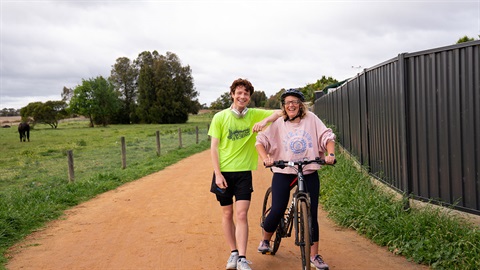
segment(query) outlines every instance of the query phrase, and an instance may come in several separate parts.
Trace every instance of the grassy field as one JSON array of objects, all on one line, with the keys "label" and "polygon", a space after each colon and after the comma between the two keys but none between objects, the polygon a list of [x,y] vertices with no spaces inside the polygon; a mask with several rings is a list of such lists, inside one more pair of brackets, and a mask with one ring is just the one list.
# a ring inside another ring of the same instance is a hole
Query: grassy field
[{"label": "grassy field", "polygon": [[[30,142],[20,142],[16,126],[0,129],[0,248],[1,255],[0,262],[3,266],[6,262],[5,253],[10,246],[47,222],[60,217],[64,210],[89,199],[99,194],[162,169],[186,157],[209,148],[207,129],[213,114],[207,113],[199,115],[191,116],[187,124],[173,125],[115,125],[104,127],[88,128],[88,121],[66,121],[61,123],[56,130],[47,125],[36,125],[30,133]],[[75,181],[69,183],[67,155],[68,150],[73,150]],[[126,168],[122,170],[121,145],[121,137],[125,137],[126,147]],[[160,134],[161,150],[157,156],[156,134],[158,130]],[[181,131],[182,147],[180,147],[179,128]],[[199,143],[197,143],[197,127]]]}]

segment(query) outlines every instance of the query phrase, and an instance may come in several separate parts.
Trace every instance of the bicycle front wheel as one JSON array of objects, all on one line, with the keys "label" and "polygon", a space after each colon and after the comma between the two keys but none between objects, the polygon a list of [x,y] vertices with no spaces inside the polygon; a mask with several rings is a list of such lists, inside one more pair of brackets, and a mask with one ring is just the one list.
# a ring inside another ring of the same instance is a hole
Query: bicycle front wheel
[{"label": "bicycle front wheel", "polygon": [[310,227],[311,221],[310,223],[311,218],[309,208],[307,202],[304,200],[299,200],[297,206],[297,219],[296,219],[298,231],[297,232],[297,238],[300,249],[302,265],[302,270],[310,270],[310,256],[311,240]]},{"label": "bicycle front wheel", "polygon": [[[269,187],[266,192],[264,197],[263,208],[262,206],[261,226],[263,229],[263,226],[266,216],[270,213],[272,204],[272,200],[271,187]],[[275,254],[278,250],[282,238],[282,234],[281,225],[278,225],[277,229],[272,237],[273,241],[272,252],[270,252],[271,255],[275,255]],[[283,224],[283,218],[281,222],[282,223],[279,224]]]}]

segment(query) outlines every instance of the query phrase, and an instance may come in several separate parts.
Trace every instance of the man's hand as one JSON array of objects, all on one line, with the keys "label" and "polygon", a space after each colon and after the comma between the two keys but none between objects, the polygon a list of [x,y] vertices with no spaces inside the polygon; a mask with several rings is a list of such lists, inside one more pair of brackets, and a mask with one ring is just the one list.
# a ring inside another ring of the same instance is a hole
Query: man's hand
[{"label": "man's hand", "polygon": [[263,130],[267,125],[269,122],[273,122],[283,115],[281,110],[275,110],[273,114],[261,121],[257,123],[255,123],[252,129],[253,132],[259,132]]},{"label": "man's hand", "polygon": [[222,174],[221,173],[219,174],[215,174],[215,183],[218,187],[222,189],[226,189],[228,186],[226,181]]},{"label": "man's hand", "polygon": [[262,131],[267,124],[267,121],[266,120],[262,120],[262,121],[255,123],[252,129],[253,132],[258,132]]}]

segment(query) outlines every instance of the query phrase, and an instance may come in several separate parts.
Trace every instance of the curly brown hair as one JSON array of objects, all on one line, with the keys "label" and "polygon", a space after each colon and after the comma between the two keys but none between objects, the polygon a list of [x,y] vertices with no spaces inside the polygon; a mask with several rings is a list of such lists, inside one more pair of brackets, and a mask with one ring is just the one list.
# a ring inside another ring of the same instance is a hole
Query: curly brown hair
[{"label": "curly brown hair", "polygon": [[[235,93],[236,88],[239,86],[244,86],[246,90],[250,93],[250,95],[251,97],[254,91],[254,88],[250,81],[249,81],[246,79],[239,78],[235,80],[230,87],[230,96]],[[231,96],[231,98],[233,102],[233,98]]]}]

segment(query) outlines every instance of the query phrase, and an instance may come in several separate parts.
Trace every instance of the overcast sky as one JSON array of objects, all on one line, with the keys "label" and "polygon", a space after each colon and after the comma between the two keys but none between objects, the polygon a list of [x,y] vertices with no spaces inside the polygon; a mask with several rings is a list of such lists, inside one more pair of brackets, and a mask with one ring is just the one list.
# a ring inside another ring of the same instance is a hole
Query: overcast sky
[{"label": "overcast sky", "polygon": [[315,82],[323,76],[332,77],[340,81],[354,76],[361,71],[406,52],[414,52],[451,45],[465,35],[478,39],[480,34],[480,0],[420,1],[407,0],[361,1],[327,1],[313,0],[269,1],[265,0],[171,1],[152,0],[148,1],[19,1],[0,0],[0,43],[1,62],[0,77],[0,108],[21,108],[34,101],[60,100],[63,87],[74,88],[84,80],[101,76],[108,77],[117,58],[127,57],[133,60],[143,51],[157,51],[163,55],[171,51],[178,56],[184,66],[190,66],[200,103],[209,105],[228,89],[235,78],[249,78],[256,90],[263,91],[269,96],[284,88],[302,87]]}]

